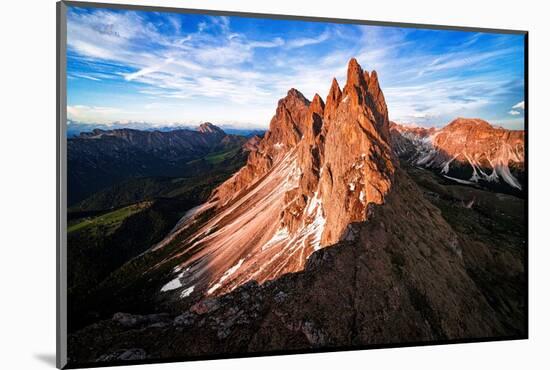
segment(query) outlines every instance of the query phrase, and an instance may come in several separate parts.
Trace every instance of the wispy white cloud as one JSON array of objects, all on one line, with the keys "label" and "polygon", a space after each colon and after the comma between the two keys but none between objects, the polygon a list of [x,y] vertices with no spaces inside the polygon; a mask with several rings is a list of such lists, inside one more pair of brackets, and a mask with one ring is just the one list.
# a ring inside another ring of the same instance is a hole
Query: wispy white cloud
[{"label": "wispy white cloud", "polygon": [[175,33],[178,34],[180,33],[181,29],[181,23],[179,18],[175,16],[171,15],[166,15],[166,18],[173,28]]},{"label": "wispy white cloud", "polygon": [[320,36],[305,38],[298,38],[291,40],[287,43],[287,47],[292,49],[293,48],[299,48],[301,47],[313,45],[321,43],[329,39],[330,35],[331,34],[327,31],[326,31],[319,35]]},{"label": "wispy white cloud", "polygon": [[156,72],[160,70],[165,66],[175,61],[171,58],[165,59],[162,63],[147,67],[141,69],[135,72],[126,74],[124,78],[128,81],[130,81],[134,80],[139,77],[148,75],[152,73]]},{"label": "wispy white cloud", "polygon": [[522,101],[512,106],[512,109],[508,111],[508,114],[513,116],[517,116],[521,115],[523,110],[524,110],[524,101]]},{"label": "wispy white cloud", "polygon": [[281,46],[285,44],[284,40],[279,37],[277,37],[272,40],[268,41],[255,41],[249,42],[248,46],[251,48],[272,48]]},{"label": "wispy white cloud", "polygon": [[[134,13],[113,13],[100,11],[92,14],[73,14],[68,23],[70,49],[83,57],[120,63],[136,70],[122,74],[127,81],[139,82],[156,89],[157,95],[179,99],[187,99],[197,96],[210,97],[221,97],[226,96],[235,103],[248,103],[269,94],[261,85],[262,76],[256,72],[240,68],[239,64],[251,60],[255,49],[276,47],[284,44],[282,37],[269,40],[249,40],[242,35],[230,32],[229,18],[223,17],[213,17],[198,26],[197,33],[178,38],[166,37]],[[153,40],[163,47],[153,50],[143,50],[144,39],[149,43]],[[215,38],[203,31],[214,28],[223,34]],[[142,90],[150,95],[152,90]],[[106,22],[114,26],[106,27]],[[158,90],[163,90],[161,95]]]},{"label": "wispy white cloud", "polygon": [[[463,115],[467,112],[475,112],[489,106],[496,100],[494,96],[502,90],[502,83],[490,76],[465,80],[460,77],[444,78],[418,84],[388,87],[384,89],[391,119],[402,122],[431,124],[442,125],[448,123],[452,118]],[[484,90],[483,86],[494,86],[491,91]]]},{"label": "wispy white cloud", "polygon": [[445,55],[436,57],[434,60],[425,67],[420,69],[418,73],[420,77],[425,74],[463,68],[467,67],[470,70],[475,67],[479,66],[484,62],[489,62],[496,58],[510,53],[513,50],[507,49],[501,50],[484,52],[472,55],[472,53],[466,51],[453,53],[449,53]]},{"label": "wispy white cloud", "polygon": [[83,73],[71,73],[71,76],[74,77],[86,79],[94,81],[101,81],[101,79],[92,75],[87,74]]},{"label": "wispy white cloud", "polygon": [[519,109],[524,110],[525,108],[524,101],[522,101],[518,103],[513,106],[512,109]]}]

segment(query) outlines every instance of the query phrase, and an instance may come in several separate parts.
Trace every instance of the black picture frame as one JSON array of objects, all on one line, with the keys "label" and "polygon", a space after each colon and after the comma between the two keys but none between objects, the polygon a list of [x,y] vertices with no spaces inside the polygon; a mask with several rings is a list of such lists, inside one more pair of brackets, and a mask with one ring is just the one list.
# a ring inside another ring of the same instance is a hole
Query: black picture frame
[{"label": "black picture frame", "polygon": [[67,44],[67,22],[66,15],[67,7],[99,8],[185,14],[194,14],[220,16],[238,16],[242,17],[344,24],[381,26],[422,29],[468,31],[487,33],[523,35],[524,39],[524,66],[525,127],[525,199],[524,206],[526,231],[529,224],[529,65],[528,39],[529,32],[525,30],[501,29],[478,27],[467,27],[433,24],[424,24],[307,16],[230,11],[122,4],[70,1],[61,1],[56,4],[57,55],[56,70],[56,145],[57,149],[56,158],[56,222],[57,249],[56,254],[56,304],[56,363],[58,368],[75,368],[164,363],[205,360],[255,357],[328,352],[351,351],[373,349],[472,343],[529,339],[529,232],[526,233],[526,245],[524,265],[525,277],[526,310],[525,321],[526,335],[502,337],[465,338],[456,340],[391,343],[377,345],[347,346],[316,349],[275,351],[269,352],[239,353],[141,360],[102,362],[67,364],[67,203],[67,92],[66,80],[67,62],[66,58]]}]

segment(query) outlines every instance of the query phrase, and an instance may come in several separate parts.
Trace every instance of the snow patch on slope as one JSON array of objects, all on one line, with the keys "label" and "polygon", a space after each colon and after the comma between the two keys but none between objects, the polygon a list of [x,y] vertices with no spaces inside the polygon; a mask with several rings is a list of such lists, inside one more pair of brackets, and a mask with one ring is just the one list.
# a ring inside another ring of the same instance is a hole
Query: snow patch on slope
[{"label": "snow patch on slope", "polygon": [[225,272],[216,284],[215,284],[208,290],[208,294],[211,294],[221,287],[222,283],[233,274],[240,268],[245,259],[244,258],[239,260],[237,264],[232,267]]},{"label": "snow patch on slope", "polygon": [[456,178],[450,176],[444,175],[444,177],[448,179],[456,182],[462,184],[466,185],[470,185],[474,184],[473,182]]},{"label": "snow patch on slope", "polygon": [[366,196],[366,195],[364,190],[361,190],[359,195],[359,199],[362,204],[365,204]]},{"label": "snow patch on slope", "polygon": [[519,183],[516,178],[512,175],[508,166],[509,165],[497,164],[495,168],[496,173],[498,173],[504,180],[506,182],[510,185],[520,190],[522,189],[521,185]]},{"label": "snow patch on slope", "polygon": [[448,174],[449,170],[449,166],[458,156],[458,154],[457,154],[443,164],[443,168],[441,169],[441,173]]},{"label": "snow patch on slope", "polygon": [[189,296],[194,290],[194,286],[191,286],[191,287],[184,289],[181,293],[180,298],[184,298]]},{"label": "snow patch on slope", "polygon": [[310,200],[306,209],[306,215],[312,218],[298,236],[300,239],[305,240],[306,238],[311,237],[310,243],[313,247],[315,251],[321,248],[321,239],[324,229],[326,222],[322,205],[322,201],[318,193],[319,192],[315,192],[313,197]]},{"label": "snow patch on slope", "polygon": [[182,286],[179,275],[178,277],[172,280],[166,284],[161,288],[161,292],[164,292],[176,289],[183,287]]},{"label": "snow patch on slope", "polygon": [[262,251],[267,249],[289,238],[289,232],[287,227],[282,228],[278,230],[268,242],[261,247]]}]

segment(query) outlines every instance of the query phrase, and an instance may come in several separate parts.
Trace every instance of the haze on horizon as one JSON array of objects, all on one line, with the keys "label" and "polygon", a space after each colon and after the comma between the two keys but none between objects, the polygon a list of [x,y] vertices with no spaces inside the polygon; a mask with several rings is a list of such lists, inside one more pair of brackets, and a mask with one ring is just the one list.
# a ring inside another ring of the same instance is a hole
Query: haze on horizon
[{"label": "haze on horizon", "polygon": [[68,12],[67,43],[67,113],[70,120],[83,123],[108,124],[115,122],[144,122],[154,125],[195,125],[206,120],[218,125],[254,129],[266,129],[274,113],[277,102],[292,86],[311,99],[316,92],[325,98],[333,76],[344,86],[347,63],[354,56],[366,70],[376,70],[389,108],[390,119],[398,122],[428,126],[443,126],[458,116],[483,118],[493,124],[512,129],[524,129],[524,37],[520,35],[497,34],[281,20],[87,8],[71,7]]}]

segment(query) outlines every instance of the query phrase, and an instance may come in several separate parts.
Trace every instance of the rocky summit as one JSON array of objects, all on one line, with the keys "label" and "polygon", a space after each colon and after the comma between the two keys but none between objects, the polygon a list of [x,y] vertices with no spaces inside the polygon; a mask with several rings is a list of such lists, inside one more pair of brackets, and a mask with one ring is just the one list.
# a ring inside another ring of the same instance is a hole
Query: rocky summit
[{"label": "rocky summit", "polygon": [[494,126],[483,120],[479,119],[457,118],[441,129],[405,126],[394,123],[391,124],[391,135],[396,154],[410,162],[416,165],[436,170],[447,179],[464,184],[480,184],[500,190],[512,191],[517,194],[523,190],[525,180],[524,169],[524,130],[509,130]]},{"label": "rocky summit", "polygon": [[208,211],[214,214],[194,232],[177,241],[182,250],[164,261],[189,272],[180,278],[177,272],[173,277],[183,289],[192,289],[194,294],[219,295],[227,292],[251,280],[262,283],[288,273],[302,270],[308,258],[314,251],[335,243],[344,237],[350,223],[368,220],[368,205],[382,204],[391,186],[395,165],[389,143],[389,125],[387,108],[375,72],[365,72],[353,58],[348,64],[348,79],[342,93],[334,80],[326,105],[320,95],[315,95],[311,102],[295,89],[289,90],[287,96],[280,100],[266,135],[249,154],[247,165],[214,191],[209,201],[193,211],[155,250],[175,242],[180,234],[197,225],[197,221]]}]

